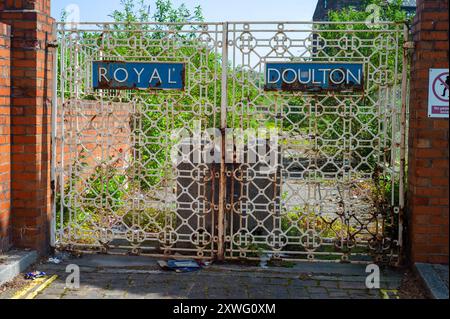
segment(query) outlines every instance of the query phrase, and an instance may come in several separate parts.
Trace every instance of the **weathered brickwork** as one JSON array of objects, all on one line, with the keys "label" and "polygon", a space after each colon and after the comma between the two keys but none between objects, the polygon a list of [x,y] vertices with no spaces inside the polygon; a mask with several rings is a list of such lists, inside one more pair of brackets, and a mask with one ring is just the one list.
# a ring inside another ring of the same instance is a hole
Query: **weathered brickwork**
[{"label": "weathered brickwork", "polygon": [[11,168],[11,164],[10,156],[11,148],[10,107],[10,28],[7,24],[0,23],[0,252],[5,251],[10,247],[11,243],[10,236],[11,224],[10,220],[11,216]]},{"label": "weathered brickwork", "polygon": [[50,16],[50,0],[0,0],[0,21],[11,26],[12,37],[11,42],[11,127],[11,214],[10,219],[13,245],[17,247],[27,247],[37,249],[41,252],[45,252],[49,246],[49,230],[51,194],[50,183],[51,126],[52,66],[52,52],[55,50],[48,47],[48,43],[53,40],[52,35],[52,28],[53,20]]},{"label": "weathered brickwork", "polygon": [[449,119],[428,118],[427,108],[428,104],[428,86],[429,68],[449,68],[448,0],[417,0],[417,13],[413,27],[413,33],[415,48],[412,60],[411,73],[410,117],[408,167],[409,165],[408,200],[408,210],[411,256],[413,262],[448,263],[449,241],[449,226],[448,222],[449,212],[449,151],[448,147],[449,129]]},{"label": "weathered brickwork", "polygon": [[[64,144],[58,137],[56,158],[58,167],[64,167],[64,181],[67,186],[70,174],[77,170],[77,180],[80,184],[94,174],[97,167],[108,165],[122,171],[129,166],[132,147],[130,122],[132,119],[130,105],[125,103],[112,102],[106,105],[99,102],[73,99],[64,101],[64,121],[62,121],[61,108],[58,109],[57,132],[63,132],[63,123],[65,134],[56,134],[60,137],[64,136]],[[60,182],[58,179],[58,188]]]}]

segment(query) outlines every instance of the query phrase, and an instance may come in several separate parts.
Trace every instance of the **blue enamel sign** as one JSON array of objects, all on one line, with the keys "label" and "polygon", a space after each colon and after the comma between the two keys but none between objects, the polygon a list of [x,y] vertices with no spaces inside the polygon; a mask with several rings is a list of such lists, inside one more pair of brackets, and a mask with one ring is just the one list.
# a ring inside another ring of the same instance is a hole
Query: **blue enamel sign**
[{"label": "blue enamel sign", "polygon": [[309,92],[332,91],[362,91],[364,88],[364,82],[363,63],[328,62],[324,63],[310,62],[292,62],[290,63],[267,63],[265,73],[265,90],[270,91],[300,91]]},{"label": "blue enamel sign", "polygon": [[184,90],[185,68],[185,63],[169,62],[131,62],[109,61],[93,61],[93,85],[94,89],[122,89],[126,90],[133,89],[155,89]]}]

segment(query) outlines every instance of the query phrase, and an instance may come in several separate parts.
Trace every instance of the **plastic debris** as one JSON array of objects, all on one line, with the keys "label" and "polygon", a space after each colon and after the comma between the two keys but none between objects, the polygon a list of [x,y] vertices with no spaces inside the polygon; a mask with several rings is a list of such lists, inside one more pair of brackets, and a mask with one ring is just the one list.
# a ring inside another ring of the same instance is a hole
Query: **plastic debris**
[{"label": "plastic debris", "polygon": [[171,260],[165,261],[159,260],[161,261],[158,261],[159,266],[164,270],[172,270],[178,272],[190,272],[199,270],[202,267],[194,260]]},{"label": "plastic debris", "polygon": [[200,266],[205,267],[207,267],[211,265],[212,263],[212,261],[201,261],[199,262]]},{"label": "plastic debris", "polygon": [[160,269],[166,270],[170,270],[170,268],[168,266],[167,262],[163,260],[159,260],[157,261],[158,265],[162,268]]},{"label": "plastic debris", "polygon": [[62,251],[64,252],[59,252],[54,255],[54,258],[57,258],[61,260],[62,261],[66,259],[70,259],[72,256],[72,254],[67,252]]},{"label": "plastic debris", "polygon": [[34,280],[41,277],[46,276],[46,273],[41,271],[33,271],[35,272],[30,272],[25,274],[25,279],[32,280]]},{"label": "plastic debris", "polygon": [[196,261],[192,260],[169,260],[168,263],[168,267],[176,271],[177,272],[190,272],[198,270],[201,268],[199,264]]},{"label": "plastic debris", "polygon": [[50,257],[48,260],[48,262],[55,264],[59,264],[63,261],[60,258],[56,257]]},{"label": "plastic debris", "polygon": [[267,254],[262,254],[260,257],[260,267],[265,269],[268,268],[267,262],[271,259],[271,256]]}]

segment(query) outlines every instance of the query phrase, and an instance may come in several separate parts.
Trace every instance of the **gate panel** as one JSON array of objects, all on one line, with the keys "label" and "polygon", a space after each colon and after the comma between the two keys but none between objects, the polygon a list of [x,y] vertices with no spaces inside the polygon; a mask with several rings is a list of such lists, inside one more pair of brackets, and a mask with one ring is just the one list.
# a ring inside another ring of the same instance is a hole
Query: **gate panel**
[{"label": "gate panel", "polygon": [[[235,156],[233,165],[226,170],[229,181],[237,191],[231,191],[228,197],[226,249],[227,258],[259,258],[265,254],[277,258],[302,260],[353,261],[386,260],[395,262],[398,256],[398,206],[400,125],[398,121],[401,108],[400,89],[402,26],[388,23],[371,30],[361,23],[336,24],[330,23],[263,23],[230,23],[229,28],[229,54],[231,62],[229,81],[230,91],[228,117],[228,127],[249,130],[242,138],[247,146],[237,148],[241,154]],[[338,62],[362,63],[364,70],[364,91],[293,91],[288,85],[279,91],[264,91],[265,66],[270,62],[314,62],[321,63]],[[251,160],[252,151],[259,154]],[[256,132],[265,127],[265,132]]]},{"label": "gate panel", "polygon": [[[207,258],[258,259],[263,255],[290,260],[344,261],[397,260],[399,248],[399,206],[403,203],[400,150],[405,141],[402,135],[400,86],[402,65],[403,26],[387,22],[372,30],[359,23],[236,23],[218,24],[79,24],[75,30],[68,24],[58,24],[59,53],[58,68],[58,94],[55,147],[56,198],[54,207],[56,243],[59,247],[170,256],[178,252],[186,256]],[[284,86],[279,90],[265,90],[265,68],[269,62],[359,63],[363,64],[364,90],[300,91],[298,86]],[[120,82],[93,89],[93,61],[140,62],[185,62],[184,90],[120,89]]]},{"label": "gate panel", "polygon": [[[218,172],[217,163],[207,165],[196,158],[208,145],[208,139],[201,140],[199,146],[192,142],[206,127],[218,127],[220,119],[220,91],[222,32],[222,24],[100,24],[78,24],[75,30],[68,24],[58,24],[59,53],[58,96],[56,147],[57,196],[55,202],[57,245],[69,248],[132,252],[137,254],[172,255],[178,251],[190,256],[210,258],[216,250],[216,241]],[[185,62],[184,90],[119,90],[117,84],[93,89],[93,61],[142,62]]]}]

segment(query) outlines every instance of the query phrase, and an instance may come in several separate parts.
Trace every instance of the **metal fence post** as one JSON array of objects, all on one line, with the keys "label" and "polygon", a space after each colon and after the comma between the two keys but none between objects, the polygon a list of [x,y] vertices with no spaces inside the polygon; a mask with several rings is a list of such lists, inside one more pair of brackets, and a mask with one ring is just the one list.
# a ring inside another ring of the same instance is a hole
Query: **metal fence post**
[{"label": "metal fence post", "polygon": [[408,27],[405,23],[403,30],[403,36],[402,73],[401,100],[400,135],[400,157],[399,180],[399,196],[398,237],[400,252],[399,256],[402,256],[403,246],[403,218],[405,202],[404,186],[405,180],[406,158],[406,131],[407,119],[406,120],[407,109],[408,76],[409,50],[410,48]]},{"label": "metal fence post", "polygon": [[55,45],[54,46],[52,72],[52,100],[51,131],[51,150],[52,154],[51,163],[51,189],[52,193],[51,198],[51,212],[50,243],[51,247],[55,247],[56,241],[56,183],[57,175],[56,171],[57,155],[57,148],[56,144],[57,132],[57,92],[58,70],[58,55],[59,53],[57,44],[58,39],[57,34],[58,30],[56,21],[53,25],[53,33]]},{"label": "metal fence post", "polygon": [[223,261],[224,259],[224,246],[225,236],[224,232],[225,218],[225,209],[226,187],[226,176],[225,172],[226,168],[225,163],[225,133],[227,125],[227,116],[228,98],[227,94],[228,60],[228,22],[223,23],[222,50],[222,72],[221,95],[221,147],[220,179],[218,211],[218,219],[217,223],[218,227],[218,247],[217,256],[218,260]]}]

